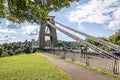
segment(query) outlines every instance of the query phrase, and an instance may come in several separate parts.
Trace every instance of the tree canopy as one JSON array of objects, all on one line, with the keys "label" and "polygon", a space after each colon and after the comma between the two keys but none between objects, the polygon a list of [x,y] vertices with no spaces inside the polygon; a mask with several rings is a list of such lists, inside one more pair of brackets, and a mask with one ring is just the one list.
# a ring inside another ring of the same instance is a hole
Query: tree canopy
[{"label": "tree canopy", "polygon": [[[120,45],[120,30],[117,31],[117,32],[109,37],[108,38],[108,39],[104,37],[98,37],[99,39],[110,42],[111,43],[118,45]],[[86,41],[96,46],[98,46],[107,51],[114,50],[110,48],[99,43],[92,40],[88,38],[86,38]]]},{"label": "tree canopy", "polygon": [[109,37],[109,41],[115,44],[120,45],[120,30],[118,30],[115,34]]},{"label": "tree canopy", "polygon": [[69,7],[71,2],[78,1],[80,0],[0,0],[0,18],[6,18],[6,19],[11,21],[14,22],[21,23],[26,21],[34,23],[32,22],[35,22],[39,24],[43,22],[44,20],[45,22],[46,16],[47,18],[49,12],[53,11],[57,11],[64,7]]},{"label": "tree canopy", "polygon": [[3,52],[3,48],[1,46],[0,48],[0,58],[2,56]]}]

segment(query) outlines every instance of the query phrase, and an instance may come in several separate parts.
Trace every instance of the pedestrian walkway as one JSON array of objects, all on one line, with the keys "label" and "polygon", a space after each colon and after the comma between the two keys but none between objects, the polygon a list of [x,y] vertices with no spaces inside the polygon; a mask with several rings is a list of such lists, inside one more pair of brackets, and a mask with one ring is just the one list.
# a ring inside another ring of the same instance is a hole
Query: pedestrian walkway
[{"label": "pedestrian walkway", "polygon": [[67,74],[73,78],[73,80],[118,80],[120,79],[116,79],[112,77],[99,73],[91,70],[89,70],[80,66],[75,65],[67,62],[61,59],[57,59],[52,57],[45,54],[40,54],[40,56],[44,57],[46,59],[51,62],[59,68],[66,72]]}]

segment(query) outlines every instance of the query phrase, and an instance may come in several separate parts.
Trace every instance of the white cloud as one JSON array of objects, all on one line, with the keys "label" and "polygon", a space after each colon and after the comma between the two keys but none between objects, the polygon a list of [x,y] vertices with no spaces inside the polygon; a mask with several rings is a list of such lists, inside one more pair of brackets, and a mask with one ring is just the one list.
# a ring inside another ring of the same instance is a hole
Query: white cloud
[{"label": "white cloud", "polygon": [[0,35],[0,39],[2,37],[1,33]]},{"label": "white cloud", "polygon": [[78,25],[78,29],[81,31],[84,31],[85,29],[85,27],[81,25],[79,27]]},{"label": "white cloud", "polygon": [[14,37],[9,34],[3,34],[5,35],[0,35],[0,44],[5,43],[9,43],[21,41],[15,37]]},{"label": "white cloud", "polygon": [[6,26],[7,25],[11,24],[11,22],[7,20],[6,22]]},{"label": "white cloud", "polygon": [[21,28],[21,24],[11,22],[7,20],[6,24],[8,29],[17,29]]},{"label": "white cloud", "polygon": [[109,25],[109,28],[113,30],[118,29],[120,29],[120,20],[113,20],[115,21],[111,21]]},{"label": "white cloud", "polygon": [[30,25],[23,27],[24,32],[23,33],[23,34],[30,35],[37,35],[39,32],[39,26]]},{"label": "white cloud", "polygon": [[120,0],[90,0],[90,1],[81,5],[79,5],[76,7],[77,8],[69,12],[68,16],[67,16],[70,22],[76,22],[80,25],[82,25],[82,23],[86,22],[100,24],[109,23],[107,24],[112,24],[111,22],[114,20],[119,19],[120,21],[120,13],[119,15],[120,11]]},{"label": "white cloud", "polygon": [[113,17],[116,19],[120,19],[120,7],[113,13]]},{"label": "white cloud", "polygon": [[17,33],[13,30],[5,29],[2,29],[0,26],[0,33],[5,33],[14,34]]}]

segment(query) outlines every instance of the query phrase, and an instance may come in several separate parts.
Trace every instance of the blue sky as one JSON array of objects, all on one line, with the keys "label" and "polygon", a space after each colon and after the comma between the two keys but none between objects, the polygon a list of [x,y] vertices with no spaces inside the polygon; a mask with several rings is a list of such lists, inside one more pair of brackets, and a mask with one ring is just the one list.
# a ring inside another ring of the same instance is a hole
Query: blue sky
[{"label": "blue sky", "polygon": [[[119,28],[120,30],[120,0],[80,0],[80,2],[73,2],[69,8],[64,8],[59,11],[55,12],[51,12],[49,15],[57,16],[55,18],[55,20],[68,26],[73,28],[91,35],[97,37],[108,37],[115,33]],[[21,41],[29,40],[34,39],[38,39],[39,29],[40,25],[35,24],[31,24],[26,22],[23,24],[19,24],[13,23],[4,19],[0,19],[0,43],[12,42]],[[71,41],[72,39],[68,37],[62,33],[58,31],[57,30],[58,39],[61,40]],[[77,35],[81,37],[81,36],[77,34],[74,35]],[[75,33],[71,32],[69,32],[73,34]]]}]

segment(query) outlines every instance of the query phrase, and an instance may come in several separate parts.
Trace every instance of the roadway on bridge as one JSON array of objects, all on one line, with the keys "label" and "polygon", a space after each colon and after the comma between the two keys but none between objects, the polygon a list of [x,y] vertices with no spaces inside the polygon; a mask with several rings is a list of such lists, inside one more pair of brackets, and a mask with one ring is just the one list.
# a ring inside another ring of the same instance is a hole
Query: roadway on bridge
[{"label": "roadway on bridge", "polygon": [[99,72],[92,71],[82,67],[69,63],[63,60],[54,58],[50,56],[48,56],[45,54],[40,54],[40,56],[44,57],[46,59],[51,62],[59,68],[63,70],[64,71],[69,74],[69,77],[70,75],[73,79],[74,80],[119,80],[112,77],[102,74],[98,73]]}]

